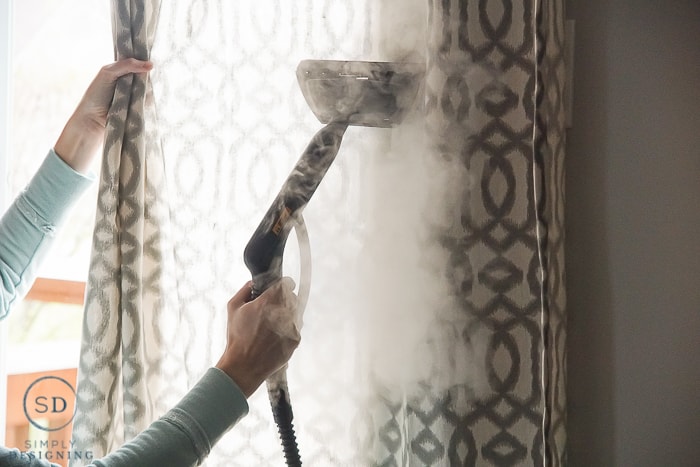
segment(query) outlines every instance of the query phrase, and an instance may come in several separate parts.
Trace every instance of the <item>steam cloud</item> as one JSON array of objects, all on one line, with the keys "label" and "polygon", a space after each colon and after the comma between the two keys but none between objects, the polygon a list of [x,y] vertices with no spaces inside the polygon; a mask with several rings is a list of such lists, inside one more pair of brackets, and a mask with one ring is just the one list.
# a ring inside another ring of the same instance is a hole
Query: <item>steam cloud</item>
[{"label": "steam cloud", "polygon": [[[469,195],[470,176],[462,164],[442,159],[427,128],[421,102],[417,102],[417,108],[401,125],[391,130],[389,143],[370,156],[366,186],[372,189],[365,206],[369,220],[360,265],[360,329],[365,341],[359,348],[364,349],[370,388],[383,390],[383,396],[393,400],[420,400],[428,392],[431,397],[442,397],[449,391],[452,404],[464,404],[485,390],[485,378],[483,365],[487,334],[481,331],[453,289],[458,278],[450,277],[449,264],[451,252],[439,242],[441,237],[460,235],[463,229],[460,223],[464,200]],[[382,52],[385,60],[424,62],[427,36],[426,4],[419,0],[408,0],[401,2],[383,2],[383,19],[393,18],[394,27],[383,29]],[[462,148],[465,142],[464,132],[455,132],[450,140],[439,140],[441,148]],[[441,137],[449,133],[440,127]]]},{"label": "steam cloud", "polygon": [[480,391],[484,381],[482,363],[485,343],[481,341],[471,317],[454,293],[448,271],[449,252],[437,242],[440,233],[459,227],[459,206],[443,194],[451,192],[459,196],[468,177],[467,171],[458,172],[429,160],[432,156],[425,137],[424,121],[415,119],[393,130],[392,141],[387,153],[378,155],[372,164],[369,185],[375,187],[367,206],[369,219],[360,269],[361,330],[366,342],[359,347],[366,352],[368,371],[373,380],[369,386],[376,385],[392,400],[425,396],[426,384],[432,396],[442,396],[446,391],[455,390],[474,395]]}]

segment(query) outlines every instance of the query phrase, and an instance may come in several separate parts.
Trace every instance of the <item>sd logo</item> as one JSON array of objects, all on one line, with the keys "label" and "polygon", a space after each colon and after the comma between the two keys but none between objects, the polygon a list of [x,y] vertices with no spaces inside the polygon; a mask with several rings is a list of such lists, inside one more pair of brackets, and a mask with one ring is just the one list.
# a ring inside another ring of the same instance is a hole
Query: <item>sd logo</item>
[{"label": "sd logo", "polygon": [[[75,392],[71,384],[62,378],[55,376],[43,376],[32,383],[25,392],[23,402],[24,412],[29,422],[35,427],[44,431],[57,431],[69,425],[73,420],[75,408]],[[49,420],[61,420],[60,426],[52,426]]]}]

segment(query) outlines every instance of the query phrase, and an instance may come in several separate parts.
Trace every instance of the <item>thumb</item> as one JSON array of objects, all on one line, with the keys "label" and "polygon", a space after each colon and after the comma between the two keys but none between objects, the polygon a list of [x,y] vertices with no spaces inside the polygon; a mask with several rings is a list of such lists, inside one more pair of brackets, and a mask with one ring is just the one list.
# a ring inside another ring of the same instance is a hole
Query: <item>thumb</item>
[{"label": "thumb", "polygon": [[243,285],[241,289],[229,300],[229,305],[235,308],[239,308],[240,307],[251,300],[252,294],[252,283],[253,282],[249,281]]}]

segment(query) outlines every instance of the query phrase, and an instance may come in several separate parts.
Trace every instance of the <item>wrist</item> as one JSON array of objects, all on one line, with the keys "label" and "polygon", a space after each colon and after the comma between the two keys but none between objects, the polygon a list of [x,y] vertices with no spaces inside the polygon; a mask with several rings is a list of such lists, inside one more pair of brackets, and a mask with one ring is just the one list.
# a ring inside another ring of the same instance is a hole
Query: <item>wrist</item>
[{"label": "wrist", "polygon": [[264,381],[254,375],[253,372],[239,368],[234,364],[227,362],[223,356],[215,366],[217,368],[225,373],[240,389],[246,398],[249,398],[257,389]]},{"label": "wrist", "polygon": [[86,173],[88,172],[103,141],[105,128],[94,121],[74,114],[68,121],[62,131],[54,146],[54,150],[59,157],[75,171],[81,173]]}]

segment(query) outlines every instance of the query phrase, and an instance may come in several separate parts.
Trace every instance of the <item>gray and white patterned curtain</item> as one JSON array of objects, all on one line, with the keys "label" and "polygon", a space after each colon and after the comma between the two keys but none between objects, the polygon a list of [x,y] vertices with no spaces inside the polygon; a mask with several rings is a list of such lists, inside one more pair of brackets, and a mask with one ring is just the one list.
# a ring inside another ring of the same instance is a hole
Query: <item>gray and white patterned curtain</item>
[{"label": "gray and white patterned curtain", "polygon": [[[119,79],[107,121],[105,145],[98,190],[96,221],[93,232],[93,245],[86,294],[73,437],[76,449],[102,456],[145,429],[153,418],[175,403],[184,390],[184,377],[178,386],[179,365],[174,352],[165,353],[165,347],[176,335],[167,333],[176,326],[172,324],[174,306],[168,283],[170,270],[168,259],[171,249],[167,247],[167,195],[164,190],[163,163],[157,137],[150,133],[157,127],[154,117],[150,83],[142,76],[129,75]],[[149,58],[157,23],[159,1],[116,1],[112,3],[112,16],[115,58],[135,57],[144,60]],[[144,377],[156,373],[158,378]]]},{"label": "gray and white patterned curtain", "polygon": [[[222,352],[226,300],[249,276],[241,261],[244,246],[299,155],[320,126],[303,99],[294,72],[302,59],[419,61],[426,67],[419,98],[405,122],[392,130],[349,127],[336,161],[305,211],[312,252],[311,294],[305,313],[301,345],[289,365],[288,378],[302,460],[313,466],[401,465],[562,465],[565,461],[565,297],[563,285],[563,0],[444,0],[304,0],[115,2],[115,46],[119,55],[149,56],[156,64],[149,81],[121,84],[112,113],[102,176],[85,321],[74,438],[80,448],[104,453],[137,433],[179,399]],[[251,413],[219,442],[206,463],[210,465],[283,465],[282,454],[264,390],[251,397]],[[292,237],[287,248],[285,270],[294,277],[299,264]]]}]

